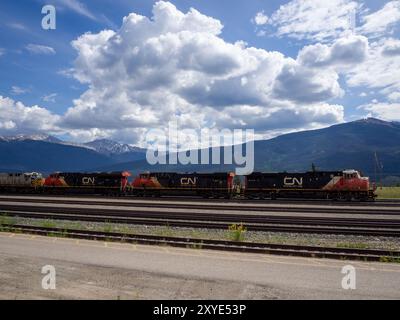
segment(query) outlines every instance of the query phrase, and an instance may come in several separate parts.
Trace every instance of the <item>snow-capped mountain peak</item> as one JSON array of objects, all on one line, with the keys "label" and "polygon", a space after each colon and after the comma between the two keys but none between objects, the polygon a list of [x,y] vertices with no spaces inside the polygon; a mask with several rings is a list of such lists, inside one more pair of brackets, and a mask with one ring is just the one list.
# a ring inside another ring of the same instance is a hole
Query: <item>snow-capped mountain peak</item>
[{"label": "snow-capped mountain peak", "polygon": [[72,146],[79,147],[92,150],[98,153],[109,156],[122,155],[133,152],[139,153],[143,153],[146,151],[140,148],[131,146],[127,144],[120,143],[112,140],[106,139],[100,139],[96,140],[86,143],[80,143],[65,141],[59,139],[53,136],[44,134],[20,134],[12,136],[0,136],[0,141],[7,142],[32,141],[38,141]]},{"label": "snow-capped mountain peak", "polygon": [[125,144],[117,142],[107,139],[99,139],[83,144],[86,146],[94,149],[98,152],[102,154],[108,154],[106,155],[115,154],[122,154],[130,152],[137,152],[141,150],[140,148],[134,147],[127,144]]}]

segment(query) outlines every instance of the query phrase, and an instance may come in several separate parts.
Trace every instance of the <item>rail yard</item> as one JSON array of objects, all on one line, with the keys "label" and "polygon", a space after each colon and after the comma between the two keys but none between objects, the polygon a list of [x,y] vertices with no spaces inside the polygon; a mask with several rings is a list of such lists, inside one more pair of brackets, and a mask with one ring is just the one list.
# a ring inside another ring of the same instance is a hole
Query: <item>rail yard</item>
[{"label": "rail yard", "polygon": [[[4,261],[19,259],[25,264],[36,264],[39,258],[51,261],[64,271],[64,286],[69,288],[68,279],[84,276],[86,280],[90,278],[102,289],[97,292],[108,292],[107,298],[113,297],[136,298],[122,289],[126,284],[112,288],[100,278],[92,279],[91,272],[104,273],[104,267],[111,268],[109,277],[116,272],[143,272],[149,280],[138,292],[138,298],[149,297],[173,298],[182,294],[179,288],[169,294],[161,291],[155,294],[152,288],[162,282],[171,282],[193,283],[201,275],[202,286],[216,287],[215,278],[223,290],[211,295],[194,291],[190,293],[193,297],[210,298],[228,297],[222,291],[229,292],[231,298],[270,298],[276,296],[282,298],[312,298],[301,293],[304,279],[297,278],[286,284],[291,288],[290,294],[275,283],[272,289],[266,285],[266,280],[270,285],[274,280],[259,269],[254,271],[260,278],[251,278],[251,288],[238,289],[239,296],[229,290],[242,287],[244,278],[237,279],[236,265],[252,271],[261,261],[268,269],[279,270],[281,278],[287,277],[286,272],[292,273],[296,264],[298,270],[306,265],[322,267],[321,274],[347,264],[356,265],[363,270],[389,269],[392,277],[397,277],[400,254],[400,203],[396,201],[354,202],[333,202],[328,200],[296,199],[268,200],[222,199],[204,199],[197,197],[113,197],[101,195],[41,195],[1,194],[0,199],[0,254]],[[361,290],[352,296],[347,293],[341,297],[357,298],[386,297],[393,298],[398,297],[393,288],[394,283],[381,278],[381,273],[368,271],[369,277],[375,281],[383,281],[383,288]],[[210,259],[215,264],[224,264],[231,277],[210,269],[207,277],[206,266]],[[169,259],[181,259],[185,266],[196,264],[202,268],[189,267],[193,271],[177,266],[173,270],[165,265]],[[324,292],[324,284],[314,282],[319,297],[340,297],[340,292]],[[21,269],[20,274],[0,269],[5,278],[25,277],[28,266]],[[14,287],[15,294],[29,299],[37,294],[32,287],[23,292]],[[69,298],[68,293],[59,292],[57,298]],[[79,266],[79,274],[65,271]],[[138,255],[144,262],[133,262],[131,258]],[[117,261],[103,260],[110,255]],[[149,267],[157,260],[157,268]],[[86,296],[97,297],[94,293],[90,294],[86,292]],[[107,252],[96,250],[105,247]],[[306,269],[301,272],[318,272]],[[114,257],[116,249],[118,253],[118,259]],[[199,263],[199,259],[205,259],[204,263]],[[128,267],[125,261],[131,261]],[[46,249],[41,245],[50,246]]]},{"label": "rail yard", "polygon": [[[245,232],[253,232],[282,233],[314,235],[333,235],[392,238],[396,242],[400,237],[400,203],[392,202],[377,202],[369,204],[324,203],[320,201],[306,203],[289,201],[277,202],[267,201],[261,202],[237,201],[233,203],[222,200],[207,201],[196,199],[186,199],[182,201],[175,198],[171,199],[136,199],[100,197],[65,197],[2,195],[0,199],[0,209],[3,219],[3,228],[19,228],[20,231],[46,233],[46,229],[40,231],[37,224],[35,231],[32,227],[17,225],[7,225],[7,218],[14,218],[14,224],[21,219],[32,221],[36,220],[47,221],[77,221],[91,223],[121,224],[139,226],[162,226],[179,230],[181,228],[202,230],[206,229],[227,230],[233,225],[243,226]],[[397,249],[380,255],[398,257]],[[80,230],[81,234],[89,231],[88,237],[95,238],[94,230]],[[189,245],[191,240],[198,244],[199,240],[187,238],[181,240]],[[77,234],[76,230],[70,230],[69,237]],[[178,239],[170,239],[169,244],[173,244]],[[241,249],[245,248],[244,241],[240,243]],[[97,234],[99,239],[108,235]],[[118,234],[114,236],[118,239],[123,237]],[[223,243],[218,243],[219,248],[223,248]],[[130,235],[137,237],[141,235]],[[253,248],[257,246],[250,244]]]}]

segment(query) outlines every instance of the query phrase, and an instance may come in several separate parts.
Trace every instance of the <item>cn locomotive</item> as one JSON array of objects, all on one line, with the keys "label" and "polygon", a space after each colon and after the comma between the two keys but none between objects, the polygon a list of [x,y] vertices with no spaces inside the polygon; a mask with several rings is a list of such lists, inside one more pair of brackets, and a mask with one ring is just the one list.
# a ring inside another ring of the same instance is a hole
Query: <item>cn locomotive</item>
[{"label": "cn locomotive", "polygon": [[151,172],[141,173],[129,182],[130,172],[75,173],[61,172],[53,173],[46,177],[39,173],[0,173],[0,191],[5,192],[59,194],[77,194],[128,195],[141,197],[150,196],[154,197],[169,196],[201,196],[205,198],[233,198],[262,199],[294,198],[307,199],[354,200],[362,201],[375,199],[375,186],[371,184],[368,177],[363,177],[360,172],[355,170],[335,171],[314,171],[299,173],[291,173],[285,172],[277,173],[255,172],[246,176],[238,176],[231,172],[205,173]]},{"label": "cn locomotive", "polygon": [[326,171],[314,171],[303,173],[252,173],[246,177],[245,194],[248,198],[268,198],[272,199],[281,198],[310,198],[340,200],[367,200],[375,198],[375,187],[370,182],[368,177],[362,177],[358,171],[354,170],[346,170],[344,171],[336,171],[332,172]]},{"label": "cn locomotive", "polygon": [[147,172],[139,175],[132,183],[132,192],[134,195],[143,196],[149,195],[153,196],[172,195],[193,195],[207,197],[223,197],[228,198],[234,195],[236,185],[234,181],[235,173],[190,173],[158,172]]},{"label": "cn locomotive", "polygon": [[7,192],[30,192],[36,190],[41,189],[44,180],[42,174],[35,172],[30,173],[0,173],[0,191]]},{"label": "cn locomotive", "polygon": [[51,174],[43,181],[43,190],[46,191],[61,193],[73,193],[94,194],[96,193],[113,195],[124,194],[130,189],[128,178],[131,174],[125,171],[123,172],[113,172],[105,173],[107,172],[91,173],[59,173],[59,172]]},{"label": "cn locomotive", "polygon": [[115,195],[121,195],[126,194],[130,188],[128,178],[131,174],[128,172],[109,172],[87,173],[55,172],[46,177],[39,173],[0,173],[0,191],[6,192],[27,193],[67,194],[92,194]]}]

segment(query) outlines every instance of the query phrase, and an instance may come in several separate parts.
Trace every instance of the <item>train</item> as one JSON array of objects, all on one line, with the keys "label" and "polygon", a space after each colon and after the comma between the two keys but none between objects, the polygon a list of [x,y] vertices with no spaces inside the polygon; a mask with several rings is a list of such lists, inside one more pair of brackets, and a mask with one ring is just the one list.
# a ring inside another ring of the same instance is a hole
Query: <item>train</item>
[{"label": "train", "polygon": [[262,172],[254,172],[245,176],[239,176],[232,172],[200,173],[156,172],[142,172],[129,181],[131,175],[128,171],[83,173],[79,172],[56,172],[46,176],[38,172],[26,173],[0,173],[0,192],[25,193],[63,194],[94,194],[123,196],[128,195],[141,197],[184,196],[199,196],[205,198],[224,198],[269,199],[273,200],[281,198],[318,199],[357,201],[375,200],[375,185],[359,171],[355,170],[333,171],[318,171],[314,170],[301,173],[280,172],[276,173]]}]

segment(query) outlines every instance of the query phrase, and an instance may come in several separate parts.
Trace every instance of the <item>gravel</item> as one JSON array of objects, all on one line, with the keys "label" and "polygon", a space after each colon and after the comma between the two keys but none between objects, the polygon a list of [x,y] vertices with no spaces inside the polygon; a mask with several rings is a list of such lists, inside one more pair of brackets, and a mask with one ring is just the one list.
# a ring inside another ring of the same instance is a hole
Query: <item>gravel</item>
[{"label": "gravel", "polygon": [[[206,229],[160,226],[153,226],[126,224],[77,221],[36,219],[13,217],[1,217],[0,223],[22,224],[31,226],[50,227],[101,231],[106,232],[117,232],[139,234],[184,237],[208,239],[229,240],[233,240],[235,235],[234,232],[227,229]],[[311,234],[287,233],[277,232],[245,231],[242,235],[245,242],[273,243],[282,244],[304,245],[338,247],[343,247],[367,249],[368,248],[373,249],[400,250],[400,238],[392,237],[361,236],[347,235]]]}]

